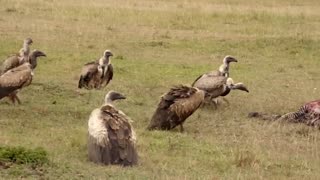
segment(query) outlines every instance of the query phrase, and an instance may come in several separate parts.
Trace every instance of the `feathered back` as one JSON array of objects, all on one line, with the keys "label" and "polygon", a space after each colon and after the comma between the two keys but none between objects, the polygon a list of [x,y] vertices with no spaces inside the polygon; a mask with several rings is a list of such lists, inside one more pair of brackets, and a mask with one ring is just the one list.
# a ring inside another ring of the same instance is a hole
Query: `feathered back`
[{"label": "feathered back", "polygon": [[98,63],[93,61],[93,62],[86,63],[83,67],[82,70],[79,81],[78,86],[78,88],[82,88],[83,87],[90,90],[90,89],[94,88],[94,84],[93,80],[98,70],[97,68],[99,64]]},{"label": "feathered back", "polygon": [[207,74],[205,74],[193,83],[193,87],[203,90],[207,93],[213,98],[217,97],[224,93],[225,91],[227,80],[228,79],[224,76],[218,76]]},{"label": "feathered back", "polygon": [[130,123],[130,119],[122,112],[109,105],[101,106],[97,114],[93,112],[88,124],[89,124],[89,138],[88,142],[89,160],[98,163],[107,164],[116,164],[126,166],[137,165],[138,157],[135,145],[135,133]]},{"label": "feathered back", "polygon": [[0,75],[8,71],[9,70],[19,66],[20,64],[21,66],[20,60],[18,55],[13,55],[9,57],[2,63],[0,70]]},{"label": "feathered back", "polygon": [[189,116],[195,112],[204,100],[204,92],[192,87],[191,87],[181,85],[171,88],[169,92],[162,96],[157,108],[151,119],[151,121],[148,127],[149,130],[156,129],[169,130],[183,123]]},{"label": "feathered back", "polygon": [[12,69],[8,71],[0,76],[0,99],[8,95],[16,90],[21,88],[25,86],[28,86],[31,82],[33,77],[31,67],[29,63],[26,63],[22,65]]}]

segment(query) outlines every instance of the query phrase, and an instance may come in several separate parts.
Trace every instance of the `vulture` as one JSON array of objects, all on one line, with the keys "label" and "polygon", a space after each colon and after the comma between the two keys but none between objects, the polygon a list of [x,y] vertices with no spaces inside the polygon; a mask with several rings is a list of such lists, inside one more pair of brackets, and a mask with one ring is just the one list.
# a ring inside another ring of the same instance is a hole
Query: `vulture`
[{"label": "vulture", "polygon": [[81,73],[78,85],[78,88],[83,88],[83,87],[89,90],[93,88],[96,89],[100,89],[106,86],[112,80],[113,76],[113,67],[111,63],[110,58],[113,55],[110,50],[106,50],[103,55],[99,60],[90,62],[84,65],[84,66]]},{"label": "vulture", "polygon": [[26,38],[24,41],[23,45],[23,49],[22,47],[19,51],[20,60],[24,62],[27,62],[29,57],[30,51],[30,46],[33,42],[31,38]]},{"label": "vulture", "polygon": [[216,98],[220,96],[225,96],[229,94],[231,90],[236,90],[236,89],[244,91],[249,92],[249,91],[243,83],[234,83],[233,79],[229,77],[221,76],[217,76],[208,74],[204,74],[196,79],[195,82],[193,82],[192,86],[197,88],[206,92],[206,99],[211,99],[209,100]]},{"label": "vulture", "polygon": [[5,98],[7,95],[14,104],[16,99],[20,104],[20,101],[16,94],[18,90],[26,86],[30,85],[31,82],[33,77],[33,73],[31,68],[31,64],[27,63],[22,64],[24,65],[19,66],[8,71],[0,76],[0,98],[1,100],[4,96]]},{"label": "vulture", "polygon": [[205,92],[194,87],[190,87],[182,85],[172,87],[170,91],[162,96],[158,105],[158,106],[151,119],[151,121],[147,129],[150,130],[170,130],[174,128],[180,124],[180,132],[184,131],[183,125],[184,121],[196,111],[200,106],[203,101],[205,96]]},{"label": "vulture", "polygon": [[207,75],[222,76],[229,77],[229,67],[231,62],[238,62],[237,59],[229,55],[227,56],[223,59],[223,64],[221,65],[220,66],[218,70],[216,71],[212,71],[206,74],[209,74]]},{"label": "vulture", "polygon": [[23,46],[24,47],[20,49],[18,54],[13,55],[7,58],[3,63],[0,70],[0,74],[2,74],[9,70],[22,64],[25,62],[28,62],[29,58],[30,51],[30,47],[29,47],[33,42],[31,38],[26,38],[24,41]]},{"label": "vulture", "polygon": [[88,155],[89,161],[99,164],[107,165],[111,165],[132,166],[137,164],[138,160],[138,156],[136,148],[136,138],[134,130],[131,124],[131,119],[122,112],[113,106],[113,101],[120,99],[124,99],[126,97],[117,92],[109,91],[105,97],[105,101],[103,105],[99,108],[93,110],[90,116],[88,123]]},{"label": "vulture", "polygon": [[248,115],[249,118],[257,118],[265,120],[270,120],[272,121],[277,120],[290,122],[297,123],[303,123],[307,125],[316,127],[320,128],[320,99],[314,101],[308,102],[301,106],[298,110],[294,112],[290,112],[283,115],[275,114],[269,114],[257,112],[250,112]]},{"label": "vulture", "polygon": [[23,87],[27,86],[31,83],[33,75],[33,71],[36,66],[37,62],[37,58],[42,56],[46,56],[46,54],[41,51],[38,50],[34,50],[29,56],[29,62],[26,62],[21,65],[18,66],[13,68],[6,71],[2,74],[0,76],[0,100],[4,97],[8,96],[10,100],[14,103],[15,103],[16,99],[18,103],[21,104],[21,102],[18,97],[17,94],[19,90]]}]

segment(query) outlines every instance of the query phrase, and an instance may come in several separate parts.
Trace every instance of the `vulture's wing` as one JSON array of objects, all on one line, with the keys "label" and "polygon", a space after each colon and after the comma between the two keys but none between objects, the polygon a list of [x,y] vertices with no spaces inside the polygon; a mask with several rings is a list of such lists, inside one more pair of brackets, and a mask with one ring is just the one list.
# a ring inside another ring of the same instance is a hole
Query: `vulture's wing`
[{"label": "vulture's wing", "polygon": [[198,85],[199,82],[197,81],[199,81],[203,78],[209,77],[222,76],[222,74],[218,71],[211,71],[205,74],[203,74],[196,78],[196,79],[192,84],[193,87],[195,87],[196,82]]},{"label": "vulture's wing", "polygon": [[82,69],[78,85],[78,88],[86,87],[84,88],[88,89],[92,89],[93,85],[94,84],[90,83],[94,78],[94,77],[98,70],[98,64],[95,62],[90,62],[86,64],[85,64]]},{"label": "vulture's wing", "polygon": [[127,116],[117,110],[113,107],[108,105],[101,108],[106,127],[108,130],[108,135],[110,144],[111,152],[110,157],[111,155],[111,160],[112,164],[120,164],[124,166],[133,165],[137,164],[137,160],[138,158],[137,153],[135,148],[135,144],[134,140],[135,140],[133,129],[131,125]]},{"label": "vulture's wing", "polygon": [[87,63],[83,66],[82,71],[81,75],[82,74],[83,75],[87,75],[89,73],[95,73],[97,70],[98,64],[94,62],[90,62],[88,63]]},{"label": "vulture's wing", "polygon": [[204,75],[194,83],[194,87],[196,87],[209,93],[210,92],[214,91],[221,88],[226,84],[227,80],[227,78],[223,76],[218,76],[207,74],[205,75]]},{"label": "vulture's wing", "polygon": [[103,120],[104,128],[107,132],[104,136],[107,136],[107,144],[98,148],[100,156],[100,163],[107,164],[117,164],[125,166],[129,166],[137,164],[138,156],[135,148],[134,135],[135,135],[132,127],[127,116],[117,110],[111,106],[107,105],[102,107],[101,108],[99,117]]},{"label": "vulture's wing", "polygon": [[3,63],[1,67],[1,74],[2,74],[8,71],[9,70],[19,66],[20,65],[20,61],[18,56],[17,55],[13,55],[9,57],[8,57]]},{"label": "vulture's wing", "polygon": [[104,82],[102,83],[105,83],[101,86],[103,87],[109,84],[110,80],[111,81],[113,77],[113,68],[112,64],[109,64],[107,68],[107,70],[106,74],[104,78]]},{"label": "vulture's wing", "polygon": [[30,84],[32,80],[32,71],[30,67],[30,64],[26,63],[27,64],[24,64],[8,71],[0,76],[0,98],[2,98],[6,96],[14,91]]},{"label": "vulture's wing", "polygon": [[204,99],[204,95],[205,95],[203,91],[197,90],[197,89],[184,86],[179,87],[183,89],[183,91],[178,91],[179,96],[176,98],[175,98],[174,102],[170,107],[170,111],[172,111],[176,113],[179,118],[179,119],[183,121],[197,110],[203,101]]},{"label": "vulture's wing", "polygon": [[170,130],[180,124],[198,108],[202,102],[204,98],[204,92],[199,90],[195,88],[184,86],[178,86],[171,88],[169,92],[162,96],[157,108],[155,112],[152,117],[151,121],[148,127],[149,130],[156,129]]}]

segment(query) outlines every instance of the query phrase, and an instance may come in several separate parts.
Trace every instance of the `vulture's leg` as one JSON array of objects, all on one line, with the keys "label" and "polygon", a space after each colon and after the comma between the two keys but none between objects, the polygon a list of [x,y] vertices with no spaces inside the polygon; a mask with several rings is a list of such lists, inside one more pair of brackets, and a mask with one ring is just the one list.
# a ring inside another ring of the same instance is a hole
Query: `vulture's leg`
[{"label": "vulture's leg", "polygon": [[16,102],[17,99],[18,104],[21,104],[21,102],[17,95],[17,93],[19,92],[15,91],[14,92],[8,95],[8,97],[13,104],[17,103]]},{"label": "vulture's leg", "polygon": [[14,104],[15,104],[15,98],[13,94],[9,94],[8,97],[10,101]]},{"label": "vulture's leg", "polygon": [[21,102],[18,96],[16,95],[18,94],[14,94],[15,101],[16,99],[19,105],[21,104]]},{"label": "vulture's leg", "polygon": [[92,93],[91,91],[93,90],[89,90],[89,96],[88,94],[87,104],[89,104],[91,99]]},{"label": "vulture's leg", "polygon": [[210,97],[210,104],[214,106],[216,110],[218,107],[218,103],[219,105],[218,98],[214,98]]},{"label": "vulture's leg", "polygon": [[180,131],[181,133],[184,132],[183,124],[180,124]]},{"label": "vulture's leg", "polygon": [[227,103],[227,105],[230,105],[230,102],[227,100],[229,99],[227,99],[223,97],[222,96],[223,101]]}]

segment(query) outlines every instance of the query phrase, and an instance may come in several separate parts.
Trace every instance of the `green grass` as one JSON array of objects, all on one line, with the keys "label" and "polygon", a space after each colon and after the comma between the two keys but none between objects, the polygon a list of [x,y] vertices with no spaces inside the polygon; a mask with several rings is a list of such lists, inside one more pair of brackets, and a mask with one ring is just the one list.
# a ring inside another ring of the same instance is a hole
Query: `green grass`
[{"label": "green grass", "polygon": [[[0,146],[22,146],[28,148],[43,147],[48,154],[50,163],[35,170],[23,165],[15,165],[8,169],[0,169],[0,177],[4,179],[24,178],[29,179],[45,178],[50,179],[259,179],[317,179],[320,175],[320,134],[318,130],[299,124],[287,124],[254,120],[246,118],[249,111],[260,111],[274,113],[283,113],[295,110],[305,102],[319,98],[320,83],[319,72],[320,62],[318,57],[320,46],[320,3],[316,0],[297,1],[287,0],[277,1],[239,0],[161,1],[143,0],[139,1],[71,0],[60,1],[56,0],[0,0],[0,61],[19,50],[25,37],[31,37],[35,41],[31,48],[45,51],[48,57],[39,60],[32,85],[18,93],[23,105],[16,106],[9,104],[6,98],[0,101]],[[173,85],[182,84],[191,84],[198,75],[218,68],[224,55],[232,55],[238,58],[238,63],[231,64],[230,74],[236,82],[241,81],[248,86],[250,93],[232,92],[227,98],[231,103],[228,107],[225,103],[217,110],[206,108],[200,109],[185,122],[185,134],[177,131],[167,132],[150,132],[145,130],[161,96]],[[138,136],[139,166],[127,169],[114,166],[104,167],[88,162],[86,155],[87,120],[91,111],[100,106],[107,91],[112,89],[127,95],[127,100],[116,103],[117,107],[131,117]],[[91,92],[91,99],[88,91],[77,89],[78,76],[84,63],[101,56],[105,49],[110,49],[115,56],[112,60],[115,72],[113,81],[104,90]]]}]

